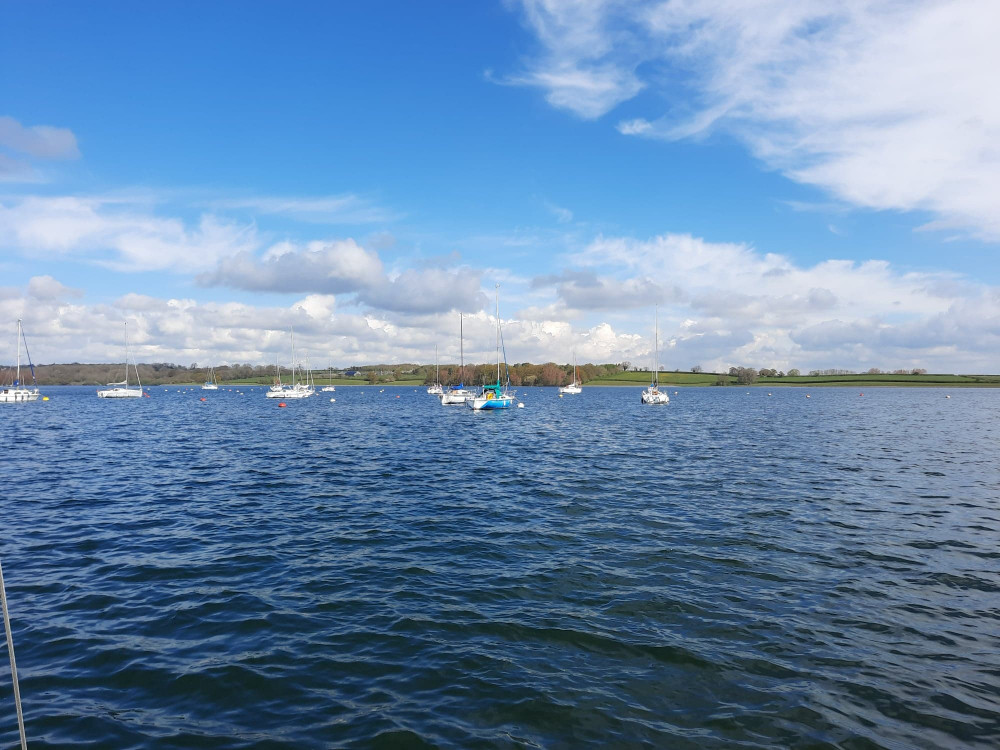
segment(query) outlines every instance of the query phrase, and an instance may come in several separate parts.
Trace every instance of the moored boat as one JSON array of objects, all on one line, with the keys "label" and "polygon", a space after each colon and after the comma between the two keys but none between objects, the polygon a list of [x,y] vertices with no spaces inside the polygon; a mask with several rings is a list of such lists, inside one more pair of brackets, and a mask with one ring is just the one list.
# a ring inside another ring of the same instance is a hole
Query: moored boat
[{"label": "moored boat", "polygon": [[[34,370],[27,347],[26,341],[24,337],[21,319],[18,319],[15,343],[17,351],[17,361],[12,380],[10,385],[6,385],[0,388],[0,403],[23,403],[35,401],[41,396],[35,380]],[[21,345],[23,344],[28,361],[28,365],[31,373],[32,387],[26,387],[21,381]]]},{"label": "moored boat", "polygon": [[[480,393],[465,401],[466,405],[476,411],[487,410],[495,410],[509,408],[514,403],[516,394],[510,387],[509,370],[505,381],[501,383],[501,350],[502,344],[498,297],[498,290],[496,295],[497,347],[497,380],[495,384],[484,385]],[[498,283],[496,289],[500,289]]]},{"label": "moored boat", "polygon": [[641,403],[652,405],[661,405],[669,403],[669,397],[666,391],[661,391],[658,386],[658,307],[654,313],[654,358],[652,378],[650,386],[642,391],[641,398]]},{"label": "moored boat", "polygon": [[97,391],[98,398],[107,399],[118,399],[141,398],[143,394],[141,383],[134,357],[132,357],[132,364],[137,384],[136,389],[129,386],[129,367],[130,351],[127,330],[127,320],[124,324],[125,354],[124,380],[120,382],[109,383],[106,388]]}]

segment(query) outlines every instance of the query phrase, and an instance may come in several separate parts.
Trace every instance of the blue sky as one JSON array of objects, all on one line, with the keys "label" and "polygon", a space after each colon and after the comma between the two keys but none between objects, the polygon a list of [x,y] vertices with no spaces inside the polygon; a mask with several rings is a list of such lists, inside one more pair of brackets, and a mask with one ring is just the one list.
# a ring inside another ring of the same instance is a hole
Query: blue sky
[{"label": "blue sky", "polygon": [[527,0],[501,3],[174,4],[162,7],[44,2],[6,6],[0,46],[0,316],[21,317],[40,361],[98,361],[116,356],[123,316],[136,323],[140,360],[264,363],[286,348],[282,331],[295,325],[314,364],[430,360],[435,345],[454,355],[458,312],[470,315],[468,352],[488,356],[491,296],[498,281],[510,357],[517,360],[645,361],[650,356],[652,305],[660,304],[666,367],[921,367],[943,371],[1000,371],[1000,297],[997,267],[1000,109],[991,77],[1000,60],[987,32],[1000,18],[995,4],[974,1],[848,4],[832,11],[822,2],[779,0],[699,3]]}]

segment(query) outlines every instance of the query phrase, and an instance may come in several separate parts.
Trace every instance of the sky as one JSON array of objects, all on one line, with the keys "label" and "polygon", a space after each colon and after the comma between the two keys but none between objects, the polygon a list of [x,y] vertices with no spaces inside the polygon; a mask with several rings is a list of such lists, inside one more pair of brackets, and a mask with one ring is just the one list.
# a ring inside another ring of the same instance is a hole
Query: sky
[{"label": "sky", "polygon": [[1000,95],[994,72],[1000,69],[1000,5],[993,0],[544,0],[458,2],[85,4],[41,1],[0,7],[0,362],[13,361],[16,320],[21,317],[35,363],[122,361],[124,320],[138,361],[185,364],[290,363],[289,329],[295,329],[296,351],[316,367],[415,362],[458,362],[460,313],[467,361],[493,358],[496,295],[510,362],[651,362],[657,314],[661,363],[667,369],[751,367],[814,369],[924,368],[932,372],[1000,373]]}]

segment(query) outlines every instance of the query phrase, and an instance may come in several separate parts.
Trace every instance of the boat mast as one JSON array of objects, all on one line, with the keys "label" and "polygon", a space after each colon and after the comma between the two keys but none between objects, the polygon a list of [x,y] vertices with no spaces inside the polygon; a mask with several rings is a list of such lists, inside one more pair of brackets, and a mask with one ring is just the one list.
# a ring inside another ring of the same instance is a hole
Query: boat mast
[{"label": "boat mast", "polygon": [[128,347],[127,324],[127,318],[124,322],[125,340],[125,388],[128,389]]},{"label": "boat mast", "polygon": [[22,332],[22,323],[21,319],[17,319],[18,334],[16,340],[17,360],[15,384],[15,387],[20,387],[20,351]]},{"label": "boat mast", "polygon": [[460,313],[460,387],[464,387],[464,343],[463,318],[462,313]]},{"label": "boat mast", "polygon": [[498,300],[498,294],[499,284],[496,284],[495,299],[496,297],[496,311],[497,333],[497,382],[500,383],[500,324]]},{"label": "boat mast", "polygon": [[294,338],[293,329],[294,328],[290,327],[291,355],[292,353],[292,371],[291,375],[292,379],[292,387],[294,388],[296,384],[296,379],[295,375],[296,369],[296,365],[294,343]]},{"label": "boat mast", "polygon": [[653,382],[654,386],[658,386],[658,304],[654,309],[654,365]]},{"label": "boat mast", "polygon": [[435,383],[440,384],[439,366],[438,353],[438,347],[436,344],[435,349],[436,375]]},{"label": "boat mast", "polygon": [[[141,393],[142,388],[141,381],[137,367],[137,363],[134,354],[132,355],[133,363],[133,367],[136,375],[137,383]],[[126,371],[127,369],[127,361],[126,363]]]}]

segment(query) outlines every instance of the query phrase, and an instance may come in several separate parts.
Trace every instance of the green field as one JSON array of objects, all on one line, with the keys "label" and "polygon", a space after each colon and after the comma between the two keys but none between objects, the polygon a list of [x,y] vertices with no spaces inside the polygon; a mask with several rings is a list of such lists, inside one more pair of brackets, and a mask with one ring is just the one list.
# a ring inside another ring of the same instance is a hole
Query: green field
[{"label": "green field", "polygon": [[[876,387],[881,386],[906,387],[1000,387],[1000,375],[904,374],[852,374],[848,375],[833,375],[769,377],[761,377],[752,385],[769,387],[786,386],[813,386]],[[715,386],[720,375],[712,373],[659,372],[659,381],[662,385],[695,386]],[[634,386],[649,385],[652,375],[651,371],[637,371],[616,373],[585,383],[594,386]],[[737,385],[735,377],[725,375],[726,385]]]}]

